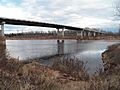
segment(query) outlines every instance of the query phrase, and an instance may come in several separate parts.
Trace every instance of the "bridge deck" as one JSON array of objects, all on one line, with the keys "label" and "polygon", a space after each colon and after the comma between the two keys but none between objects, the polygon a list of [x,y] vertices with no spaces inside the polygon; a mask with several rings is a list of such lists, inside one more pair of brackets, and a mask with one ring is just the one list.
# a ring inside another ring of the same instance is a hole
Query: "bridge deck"
[{"label": "bridge deck", "polygon": [[[51,28],[62,29],[62,28],[70,30],[78,31],[82,31],[83,29],[83,28],[76,27],[64,25],[57,24],[47,23],[43,22],[31,21],[26,20],[12,19],[0,17],[0,22],[5,22],[7,24],[15,25],[19,25],[32,26],[45,27]],[[92,30],[84,29],[84,32],[85,31],[89,31],[94,32],[103,33],[101,32]]]},{"label": "bridge deck", "polygon": [[83,30],[83,28],[74,27],[70,26],[61,25],[57,24],[46,23],[42,22],[32,21],[23,20],[13,19],[4,18],[0,18],[0,22],[5,22],[7,24],[16,25],[20,25],[33,26],[45,27],[54,28],[60,28],[58,29],[63,28],[71,30]]}]

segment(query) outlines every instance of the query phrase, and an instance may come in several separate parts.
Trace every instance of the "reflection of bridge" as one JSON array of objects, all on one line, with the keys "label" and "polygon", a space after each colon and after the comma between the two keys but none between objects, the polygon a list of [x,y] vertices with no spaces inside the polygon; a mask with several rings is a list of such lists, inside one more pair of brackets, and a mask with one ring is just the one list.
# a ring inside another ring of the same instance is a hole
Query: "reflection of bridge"
[{"label": "reflection of bridge", "polygon": [[4,24],[19,25],[34,26],[41,27],[56,28],[57,30],[57,32],[58,42],[61,38],[63,42],[64,40],[64,32],[65,28],[67,30],[72,30],[76,31],[76,39],[82,38],[87,36],[88,37],[92,36],[95,37],[95,36],[103,34],[104,33],[95,30],[87,29],[76,27],[69,26],[56,24],[47,23],[34,21],[21,20],[13,19],[4,18],[0,18],[1,27],[0,32],[0,36],[3,37],[4,37]]}]

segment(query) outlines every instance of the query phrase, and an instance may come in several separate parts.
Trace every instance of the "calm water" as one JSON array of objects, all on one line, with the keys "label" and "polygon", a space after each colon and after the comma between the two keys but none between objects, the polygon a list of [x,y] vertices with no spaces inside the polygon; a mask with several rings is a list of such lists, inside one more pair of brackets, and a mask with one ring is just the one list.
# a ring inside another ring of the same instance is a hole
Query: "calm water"
[{"label": "calm water", "polygon": [[[89,70],[88,71],[92,73],[93,73],[99,68],[103,68],[103,63],[101,57],[101,53],[105,51],[109,45],[116,44],[114,43],[119,43],[119,41],[105,41],[101,40],[97,41],[98,40],[79,41],[79,42],[75,40],[65,40],[64,44],[60,43],[56,43],[58,42],[55,40],[7,40],[6,43],[6,47],[9,52],[9,53],[12,57],[19,58],[21,60],[25,60],[35,58],[41,58],[51,56],[53,56],[57,54],[69,54],[74,56],[88,63],[86,65]],[[48,64],[53,61],[51,60],[44,60],[43,58],[42,62]]]}]

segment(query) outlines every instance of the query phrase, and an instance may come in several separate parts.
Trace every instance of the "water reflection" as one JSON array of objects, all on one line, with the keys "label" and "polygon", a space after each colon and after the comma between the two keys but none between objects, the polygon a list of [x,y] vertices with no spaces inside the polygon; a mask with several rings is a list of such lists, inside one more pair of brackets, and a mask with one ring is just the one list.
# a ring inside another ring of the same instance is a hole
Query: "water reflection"
[{"label": "water reflection", "polygon": [[58,53],[58,55],[63,55],[64,53],[64,42],[57,42],[58,48],[57,47]]},{"label": "water reflection", "polygon": [[84,51],[77,54],[76,53],[76,57],[85,62],[88,62],[86,64],[86,68],[90,70],[88,70],[89,73],[93,73],[98,69],[102,69],[103,70],[104,69],[103,64],[103,62],[101,58],[102,58],[101,54],[103,54],[101,53],[105,51],[105,49],[101,50],[95,50],[97,51],[94,50]]},{"label": "water reflection", "polygon": [[[97,41],[93,40],[79,41],[78,42],[75,40],[65,40],[65,42],[63,43],[61,42],[57,43],[57,40],[8,40],[7,39],[6,44],[7,49],[12,57],[18,58],[18,55],[20,60],[28,60],[28,58],[32,59],[39,58],[43,58],[42,60],[40,59],[42,63],[47,64],[52,64],[50,63],[54,60],[48,59],[44,59],[43,57],[46,57],[58,55],[58,54],[61,55],[67,54],[72,55],[76,57],[85,62],[87,61],[87,68],[89,68],[89,71],[93,73],[94,72],[99,68],[103,68],[103,63],[101,57],[101,53],[105,51],[107,47],[108,46],[117,43],[119,43],[119,41],[105,41],[101,40]],[[54,59],[54,57],[52,58]]]}]

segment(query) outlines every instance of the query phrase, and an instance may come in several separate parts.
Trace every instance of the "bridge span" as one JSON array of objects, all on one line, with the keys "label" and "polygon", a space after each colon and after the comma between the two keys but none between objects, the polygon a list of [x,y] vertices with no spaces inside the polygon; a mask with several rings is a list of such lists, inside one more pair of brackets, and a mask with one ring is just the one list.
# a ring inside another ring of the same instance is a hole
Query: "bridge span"
[{"label": "bridge span", "polygon": [[89,36],[87,37],[92,36],[94,36],[103,34],[103,33],[96,30],[94,30],[82,28],[70,26],[57,24],[48,23],[35,21],[24,20],[16,19],[4,18],[0,17],[0,25],[1,23],[0,36],[3,37],[4,37],[4,24],[17,25],[32,26],[42,27],[55,28],[57,29],[58,39],[58,43],[61,38],[63,42],[64,40],[64,32],[65,28],[67,30],[72,30],[76,31],[76,35],[77,39],[80,37]]}]

